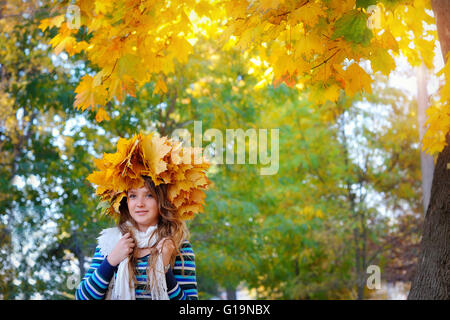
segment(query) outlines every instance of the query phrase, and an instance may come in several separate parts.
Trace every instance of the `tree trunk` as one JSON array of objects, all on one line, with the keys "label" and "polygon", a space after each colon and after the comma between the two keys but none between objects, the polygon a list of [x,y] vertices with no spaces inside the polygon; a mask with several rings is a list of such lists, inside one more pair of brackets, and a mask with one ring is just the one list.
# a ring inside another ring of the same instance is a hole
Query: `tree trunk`
[{"label": "tree trunk", "polygon": [[450,133],[447,136],[447,145],[438,157],[433,178],[430,202],[425,219],[424,224],[417,270],[413,280],[408,299],[439,299],[450,300],[450,190],[450,170],[446,168],[450,162]]},{"label": "tree trunk", "polygon": [[[363,300],[364,298],[364,276],[365,276],[363,268],[361,264],[362,264],[361,254],[361,250],[359,246],[359,237],[355,235],[356,241],[356,252],[355,256],[356,272],[357,295],[356,299],[359,300]],[[356,235],[360,232],[355,229],[354,229]]]},{"label": "tree trunk", "polygon": [[227,300],[236,300],[237,297],[236,292],[236,288],[234,287],[230,287],[226,288],[226,290]]},{"label": "tree trunk", "polygon": [[85,261],[85,256],[82,254],[80,254],[76,256],[79,262],[79,267],[80,272],[79,274],[81,280],[84,276],[85,276],[86,272],[84,265]]},{"label": "tree trunk", "polygon": [[74,232],[73,237],[73,246],[72,251],[78,260],[79,264],[79,272],[80,278],[81,280],[84,276],[86,272],[84,265],[85,261],[85,256],[83,252],[83,250],[81,250],[81,246],[79,242],[79,239],[76,232]]},{"label": "tree trunk", "polygon": [[[450,134],[447,134],[446,139],[447,145],[438,156],[434,172],[431,193],[430,201],[425,218],[424,224],[417,270],[413,280],[408,299],[431,299],[450,300],[450,163]],[[437,28],[444,61],[447,62],[446,56],[450,47],[450,1],[446,0],[432,0],[432,5],[436,21]]]}]

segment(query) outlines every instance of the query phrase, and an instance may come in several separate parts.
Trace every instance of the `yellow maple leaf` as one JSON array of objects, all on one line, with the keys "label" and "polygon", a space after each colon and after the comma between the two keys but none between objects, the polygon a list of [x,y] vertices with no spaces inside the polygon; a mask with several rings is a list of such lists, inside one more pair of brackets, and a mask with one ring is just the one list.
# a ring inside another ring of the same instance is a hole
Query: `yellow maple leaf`
[{"label": "yellow maple leaf", "polygon": [[196,213],[203,212],[203,206],[200,204],[192,204],[188,205],[185,205],[180,207],[178,210],[179,215],[184,219],[189,219],[193,217]]},{"label": "yellow maple leaf", "polygon": [[392,34],[389,30],[384,30],[384,31],[380,37],[380,42],[379,42],[382,47],[389,50],[389,49],[393,51],[394,53],[398,54],[399,52],[399,48],[398,44],[396,40]]},{"label": "yellow maple leaf", "polygon": [[193,47],[186,39],[179,37],[174,37],[171,42],[170,47],[171,56],[175,57],[180,63],[187,63],[189,54],[193,52]]},{"label": "yellow maple leaf", "polygon": [[383,74],[387,76],[395,69],[396,65],[394,58],[389,54],[387,49],[382,48],[378,47],[379,48],[374,48],[373,54],[370,56],[371,66],[373,71],[375,72],[379,71]]},{"label": "yellow maple leaf", "polygon": [[326,14],[319,2],[310,2],[303,6],[302,6],[289,15],[289,19],[295,24],[302,22],[309,26],[313,26],[317,24],[320,16],[326,16]]},{"label": "yellow maple leaf", "polygon": [[73,52],[73,48],[76,44],[76,39],[70,35],[64,34],[59,34],[53,38],[49,43],[51,44],[54,49],[55,54],[58,55],[64,50],[69,53],[69,54]]},{"label": "yellow maple leaf", "polygon": [[340,93],[340,88],[339,86],[335,84],[330,84],[332,85],[329,85],[324,88],[318,87],[320,88],[315,88],[312,90],[310,92],[308,99],[318,105],[322,105],[323,104],[327,101],[335,102],[338,100]]},{"label": "yellow maple leaf", "polygon": [[160,92],[164,94],[165,93],[169,90],[168,89],[165,83],[162,79],[160,76],[153,91],[153,95],[160,93]]},{"label": "yellow maple leaf", "polygon": [[295,43],[294,47],[299,56],[304,53],[307,57],[313,56],[313,54],[321,54],[324,52],[325,48],[323,40],[317,35],[315,34],[309,34],[307,35],[303,35],[298,38]]},{"label": "yellow maple leaf", "polygon": [[201,204],[204,204],[204,200],[206,196],[206,195],[203,191],[198,189],[193,189],[195,190],[192,190],[190,198],[193,202]]},{"label": "yellow maple leaf", "polygon": [[333,84],[331,85],[325,89],[324,95],[325,99],[329,100],[330,101],[335,102],[338,100],[340,93],[340,87],[337,85]]},{"label": "yellow maple leaf", "polygon": [[363,91],[371,93],[371,88],[372,78],[356,63],[352,63],[345,71],[341,66],[337,65],[333,66],[336,71],[338,75],[337,80],[343,83],[345,91],[348,96],[352,97],[356,94]]},{"label": "yellow maple leaf", "polygon": [[113,201],[113,206],[114,210],[116,213],[120,213],[119,210],[120,202],[121,204],[122,199],[126,197],[126,192],[122,192],[117,195],[116,195],[114,200]]},{"label": "yellow maple leaf", "polygon": [[87,49],[89,47],[89,43],[85,41],[79,41],[81,42],[77,42],[70,48],[72,49],[68,52],[70,56],[71,55],[75,54]]},{"label": "yellow maple leaf", "polygon": [[122,157],[122,161],[117,165],[120,169],[120,176],[126,176],[128,169],[133,166],[132,159],[135,150],[138,146],[140,141],[140,136],[135,135],[129,140],[123,138],[119,139],[117,147],[117,151],[118,155]]},{"label": "yellow maple leaf", "polygon": [[83,111],[89,108],[96,108],[95,97],[95,91],[93,87],[93,77],[89,75],[86,75],[81,78],[81,80],[79,84],[75,90],[76,95],[74,105],[77,109],[81,108]]},{"label": "yellow maple leaf", "polygon": [[260,0],[259,2],[258,9],[262,10],[263,12],[269,9],[274,9],[278,8],[280,4],[284,3],[284,0]]},{"label": "yellow maple leaf", "polygon": [[274,77],[276,79],[278,79],[286,75],[292,76],[296,73],[297,69],[299,66],[295,63],[293,59],[293,55],[287,55],[286,53],[282,53],[278,58],[275,63],[273,67]]},{"label": "yellow maple leaf", "polygon": [[110,120],[110,118],[108,114],[103,108],[104,107],[100,107],[97,111],[95,118],[98,123],[102,122],[104,120]]},{"label": "yellow maple leaf", "polygon": [[171,147],[165,144],[166,138],[160,138],[155,135],[149,134],[151,135],[142,135],[142,157],[145,165],[148,170],[152,173],[152,177],[156,185],[157,181],[156,176],[167,169],[167,164],[164,160],[165,155],[170,151]]},{"label": "yellow maple leaf", "polygon": [[93,173],[89,174],[87,178],[86,179],[90,182],[94,184],[100,185],[104,184],[105,178],[106,173],[103,171],[94,171]]},{"label": "yellow maple leaf", "polygon": [[113,9],[113,2],[105,1],[95,1],[95,13],[98,14],[105,14],[109,12]]},{"label": "yellow maple leaf", "polygon": [[51,28],[55,26],[59,28],[64,20],[65,20],[65,15],[63,14],[50,18],[48,18],[41,20],[39,27],[42,31],[44,31],[48,28]]},{"label": "yellow maple leaf", "polygon": [[115,96],[117,98],[119,102],[123,102],[124,95],[123,93],[122,82],[120,78],[114,75],[110,77],[109,81],[108,90],[108,100],[112,100]]},{"label": "yellow maple leaf", "polygon": [[180,207],[184,204],[187,204],[188,200],[187,202],[187,196],[185,196],[181,194],[180,195],[173,199],[172,202],[176,207]]},{"label": "yellow maple leaf", "polygon": [[182,191],[189,191],[190,189],[195,187],[194,183],[192,181],[186,180],[181,180],[183,181],[178,181],[174,184],[169,185],[168,196],[169,200],[171,201],[178,197]]},{"label": "yellow maple leaf", "polygon": [[446,141],[446,135],[450,130],[450,107],[447,103],[442,104],[440,100],[439,102],[429,107],[426,112],[427,116],[427,121],[425,122],[425,126],[428,126],[423,138],[422,143],[423,145],[422,150],[431,155],[437,154],[442,151],[447,144]]}]

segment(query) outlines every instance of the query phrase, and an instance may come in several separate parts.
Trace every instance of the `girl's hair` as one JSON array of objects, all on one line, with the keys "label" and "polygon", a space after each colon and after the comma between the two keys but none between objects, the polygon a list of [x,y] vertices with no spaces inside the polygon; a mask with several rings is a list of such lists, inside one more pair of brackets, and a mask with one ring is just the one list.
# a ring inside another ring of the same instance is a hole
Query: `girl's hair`
[{"label": "girl's hair", "polygon": [[[182,255],[179,250],[183,241],[189,239],[189,233],[187,228],[185,222],[178,217],[176,209],[167,197],[168,188],[168,184],[161,184],[156,187],[151,178],[147,176],[142,176],[144,180],[144,186],[148,188],[153,197],[157,201],[158,213],[158,223],[157,228],[150,237],[150,240],[156,234],[159,239],[166,238],[173,242],[175,247],[170,260],[170,265],[173,268],[177,254],[181,257],[183,263],[182,270],[184,275],[184,260]],[[130,232],[131,236],[136,243],[135,237],[133,233],[126,224],[127,221],[131,222],[137,230],[137,224],[131,216],[128,209],[127,201],[127,197],[122,199],[119,207],[120,215],[118,227],[122,234]],[[156,260],[151,257],[156,257],[157,249],[156,249],[158,242],[151,247],[146,270],[147,280],[146,290],[150,290],[150,271],[154,270],[153,274],[156,274]],[[137,250],[133,250],[129,257],[129,263],[128,265],[130,277],[130,282],[137,283],[136,273],[137,255]]]}]

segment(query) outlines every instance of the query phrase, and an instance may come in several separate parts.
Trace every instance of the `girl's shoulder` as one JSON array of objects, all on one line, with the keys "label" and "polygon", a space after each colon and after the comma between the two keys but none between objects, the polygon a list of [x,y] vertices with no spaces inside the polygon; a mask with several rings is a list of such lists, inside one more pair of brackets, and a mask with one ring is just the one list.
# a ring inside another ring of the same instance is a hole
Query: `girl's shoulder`
[{"label": "girl's shoulder", "polygon": [[184,255],[189,254],[193,255],[194,254],[192,245],[189,240],[186,239],[181,243],[179,251]]},{"label": "girl's shoulder", "polygon": [[188,239],[186,239],[182,241],[180,245],[181,248],[188,247],[192,247],[192,245]]}]

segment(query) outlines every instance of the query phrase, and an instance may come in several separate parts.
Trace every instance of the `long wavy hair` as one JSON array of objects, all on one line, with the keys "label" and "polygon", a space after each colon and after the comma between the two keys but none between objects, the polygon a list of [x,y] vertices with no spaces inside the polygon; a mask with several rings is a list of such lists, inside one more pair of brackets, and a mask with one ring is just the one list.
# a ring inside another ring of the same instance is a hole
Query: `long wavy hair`
[{"label": "long wavy hair", "polygon": [[[184,275],[184,260],[182,255],[179,250],[183,241],[189,239],[189,233],[184,221],[179,218],[177,214],[176,209],[167,197],[168,185],[166,184],[155,185],[150,177],[146,176],[142,176],[144,180],[144,184],[157,202],[158,212],[158,221],[157,228],[150,237],[150,240],[156,234],[158,239],[166,238],[173,243],[175,247],[170,260],[170,264],[173,269],[177,254],[182,258],[182,272]],[[127,201],[127,197],[122,199],[119,207],[120,215],[118,223],[118,227],[122,234],[129,232],[136,244],[136,239],[132,231],[126,223],[128,220],[137,230],[138,226],[129,213]],[[147,281],[146,289],[150,290],[150,271],[156,269],[156,260],[151,257],[156,257],[157,251],[156,247],[159,243],[159,239],[150,249],[150,254],[147,263],[146,275]],[[132,282],[137,283],[136,272],[136,266],[138,258],[138,251],[136,245],[129,257],[129,264],[128,264],[130,279],[130,286]]]}]

